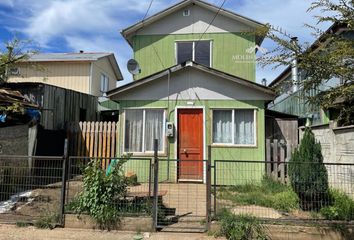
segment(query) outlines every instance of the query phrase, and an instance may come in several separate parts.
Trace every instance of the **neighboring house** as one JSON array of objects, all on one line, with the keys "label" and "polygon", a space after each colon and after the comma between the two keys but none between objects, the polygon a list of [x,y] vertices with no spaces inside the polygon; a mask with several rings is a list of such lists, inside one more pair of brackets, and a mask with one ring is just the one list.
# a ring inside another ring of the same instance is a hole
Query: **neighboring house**
[{"label": "neighboring house", "polygon": [[[185,0],[126,29],[122,33],[133,49],[135,58],[140,64],[141,72],[135,76],[135,81],[108,92],[109,98],[120,103],[120,116],[119,127],[121,132],[118,144],[119,155],[132,152],[134,156],[153,156],[153,142],[155,138],[159,140],[158,151],[161,158],[188,160],[198,160],[207,159],[207,146],[211,145],[212,160],[265,160],[265,105],[275,97],[275,93],[265,86],[255,83],[255,50],[262,40],[255,37],[252,31],[265,25],[248,18],[217,7],[199,0]],[[201,161],[183,161],[177,166],[175,161],[168,166],[168,161],[160,163],[161,168],[167,171],[163,176],[181,181],[205,181],[205,167]],[[254,166],[253,176],[261,178],[264,173],[264,165]],[[223,175],[228,176],[236,174],[236,169],[226,169]],[[208,25],[216,14],[218,15],[210,26]]]},{"label": "neighboring house", "polygon": [[103,96],[105,92],[115,88],[117,81],[122,80],[122,75],[113,53],[89,53],[82,52],[78,53],[47,53],[33,54],[29,59],[17,64],[16,68],[12,68],[8,71],[9,77],[8,82],[30,82],[43,83],[79,92],[96,96]]},{"label": "neighboring house", "polygon": [[[297,69],[297,66],[289,66],[267,86],[270,87],[279,94],[275,100],[268,104],[268,109],[289,114],[299,116],[299,126],[307,124],[313,125],[326,124],[331,120],[334,120],[337,114],[336,109],[327,110],[323,110],[320,106],[308,104],[304,95],[314,96],[320,92],[340,85],[341,83],[340,79],[331,79],[317,89],[305,94],[298,86],[298,82],[306,80],[306,73],[301,69]],[[347,27],[334,24],[325,32],[328,33],[341,34],[345,37],[352,39],[354,39],[354,32],[347,31]],[[326,37],[324,35],[314,42],[309,51],[316,51],[319,41],[323,42],[327,40],[322,38]]]}]

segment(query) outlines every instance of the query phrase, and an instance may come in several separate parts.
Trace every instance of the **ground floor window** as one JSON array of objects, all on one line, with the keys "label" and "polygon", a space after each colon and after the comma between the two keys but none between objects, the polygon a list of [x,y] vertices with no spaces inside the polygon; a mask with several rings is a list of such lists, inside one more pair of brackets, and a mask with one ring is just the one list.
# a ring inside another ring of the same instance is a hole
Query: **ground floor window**
[{"label": "ground floor window", "polygon": [[241,145],[255,145],[255,110],[251,109],[225,109],[221,110],[213,110],[213,143],[216,144]]},{"label": "ground floor window", "polygon": [[158,151],[162,152],[163,151],[165,131],[164,122],[165,116],[165,111],[162,109],[126,109],[125,112],[125,123],[124,130],[125,128],[124,145],[124,152],[142,153],[149,152],[153,152],[153,144],[155,138],[159,139],[159,144]]}]

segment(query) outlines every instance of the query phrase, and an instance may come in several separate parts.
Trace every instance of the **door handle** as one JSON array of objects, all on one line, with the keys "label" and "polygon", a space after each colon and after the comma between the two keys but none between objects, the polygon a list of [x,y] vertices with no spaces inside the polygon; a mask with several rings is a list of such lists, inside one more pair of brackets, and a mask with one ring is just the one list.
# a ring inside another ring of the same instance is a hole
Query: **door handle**
[{"label": "door handle", "polygon": [[186,155],[187,153],[187,149],[184,149],[183,151]]}]

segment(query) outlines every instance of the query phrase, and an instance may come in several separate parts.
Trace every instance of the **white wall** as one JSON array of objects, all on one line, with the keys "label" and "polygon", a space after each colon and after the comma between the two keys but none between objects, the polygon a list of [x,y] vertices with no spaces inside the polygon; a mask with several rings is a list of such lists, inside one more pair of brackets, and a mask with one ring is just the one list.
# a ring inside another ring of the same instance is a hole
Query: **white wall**
[{"label": "white wall", "polygon": [[[316,126],[312,127],[312,131],[316,138],[316,140],[320,142],[325,163],[349,163],[354,164],[354,126],[336,128],[331,124],[325,124],[327,125]],[[350,195],[354,200],[354,166],[342,165],[327,165],[327,170],[328,172],[330,185],[343,191]],[[299,133],[300,139],[303,137],[303,128],[301,128]]]},{"label": "white wall", "polygon": [[[165,17],[150,25],[146,26],[135,34],[139,35],[176,34],[203,33],[207,28],[211,20],[215,16],[215,12],[202,8],[196,5],[191,5],[183,9],[177,11]],[[210,27],[208,28],[207,33],[241,32],[245,31],[249,31],[252,29],[241,22],[236,22],[236,21],[226,17],[219,14],[215,19]],[[183,10],[188,9],[190,10],[190,16],[183,16]]]}]

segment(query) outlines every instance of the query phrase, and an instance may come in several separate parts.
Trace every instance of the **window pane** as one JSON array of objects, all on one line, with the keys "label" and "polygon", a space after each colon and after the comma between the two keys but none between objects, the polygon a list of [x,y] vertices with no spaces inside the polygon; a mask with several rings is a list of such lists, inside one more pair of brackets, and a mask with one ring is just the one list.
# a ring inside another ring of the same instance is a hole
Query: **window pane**
[{"label": "window pane", "polygon": [[230,110],[214,110],[213,113],[213,143],[232,143],[232,111]]},{"label": "window pane", "polygon": [[163,151],[164,132],[163,125],[163,114],[164,110],[146,110],[145,113],[145,151],[153,151],[154,149],[154,139],[158,139],[158,143],[159,143],[158,149],[159,151]]},{"label": "window pane", "polygon": [[143,126],[143,110],[125,110],[125,152],[142,152],[142,146]]},{"label": "window pane", "polygon": [[193,44],[192,42],[178,42],[177,45],[177,63],[179,64],[185,62],[189,60],[192,60],[192,56]]},{"label": "window pane", "polygon": [[234,129],[235,133],[235,144],[254,144],[254,110],[235,110],[235,115],[234,117],[235,125]]},{"label": "window pane", "polygon": [[100,89],[101,92],[106,92],[104,91],[105,85],[105,75],[103,74],[101,74]]},{"label": "window pane", "polygon": [[202,64],[209,67],[210,65],[210,41],[200,41],[195,43],[195,62]]}]

